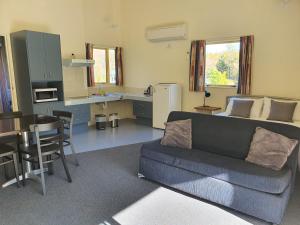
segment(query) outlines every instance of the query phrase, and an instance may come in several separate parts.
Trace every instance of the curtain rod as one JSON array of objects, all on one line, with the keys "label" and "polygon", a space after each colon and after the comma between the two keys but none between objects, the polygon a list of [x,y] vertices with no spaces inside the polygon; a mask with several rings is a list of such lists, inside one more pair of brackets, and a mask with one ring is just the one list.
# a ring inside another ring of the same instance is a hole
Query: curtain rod
[{"label": "curtain rod", "polygon": [[233,36],[229,37],[224,37],[208,38],[203,40],[206,40],[207,43],[213,43],[228,42],[234,42],[239,41],[241,36]]},{"label": "curtain rod", "polygon": [[93,44],[94,49],[95,48],[104,49],[116,49],[114,48],[118,47],[118,45],[114,46],[107,46],[103,45]]},{"label": "curtain rod", "polygon": [[[220,37],[213,38],[201,39],[204,40],[209,44],[215,44],[227,42],[237,42],[241,39],[239,38],[245,35],[240,35],[242,36],[236,36]],[[187,51],[188,56],[190,53],[190,51]]]}]

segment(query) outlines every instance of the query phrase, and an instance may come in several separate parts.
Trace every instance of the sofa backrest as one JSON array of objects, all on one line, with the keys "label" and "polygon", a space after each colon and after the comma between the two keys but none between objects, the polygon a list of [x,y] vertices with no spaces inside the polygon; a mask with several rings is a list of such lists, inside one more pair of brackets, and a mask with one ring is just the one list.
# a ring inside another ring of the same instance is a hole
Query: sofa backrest
[{"label": "sofa backrest", "polygon": [[[218,154],[240,159],[245,159],[248,154],[253,135],[255,132],[256,127],[262,127],[269,130],[297,140],[300,140],[300,128],[293,126],[284,124],[265,121],[259,121],[246,119],[218,116],[205,115],[197,113],[183,112],[171,112],[168,118],[168,122],[177,120],[192,119],[192,136],[193,148]],[[297,146],[297,155],[298,151],[299,146]]]}]

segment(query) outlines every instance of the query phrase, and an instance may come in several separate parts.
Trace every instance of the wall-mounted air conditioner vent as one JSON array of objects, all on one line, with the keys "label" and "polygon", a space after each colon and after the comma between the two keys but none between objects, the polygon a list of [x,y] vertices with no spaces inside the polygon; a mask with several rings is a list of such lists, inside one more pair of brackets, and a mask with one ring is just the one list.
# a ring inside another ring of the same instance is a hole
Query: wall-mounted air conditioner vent
[{"label": "wall-mounted air conditioner vent", "polygon": [[152,42],[171,41],[172,40],[183,40],[187,39],[187,26],[185,23],[181,23],[179,24],[168,25],[164,26],[150,27],[146,29],[146,39]]}]

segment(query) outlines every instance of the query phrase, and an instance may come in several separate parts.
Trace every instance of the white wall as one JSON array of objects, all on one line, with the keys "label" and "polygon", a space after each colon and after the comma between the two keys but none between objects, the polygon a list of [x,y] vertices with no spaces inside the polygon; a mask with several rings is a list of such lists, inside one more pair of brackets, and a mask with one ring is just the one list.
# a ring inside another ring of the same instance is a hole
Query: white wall
[{"label": "white wall", "polygon": [[[121,9],[123,26],[122,39],[125,50],[125,86],[144,87],[150,83],[165,82],[176,82],[182,85],[184,89],[183,96],[183,109],[191,111],[196,106],[202,104],[203,93],[192,93],[188,91],[189,56],[186,54],[190,47],[191,40],[198,39],[206,39],[237,36],[253,34],[255,38],[255,46],[253,68],[253,79],[252,94],[274,95],[300,98],[300,62],[300,44],[299,40],[300,32],[300,1],[294,0],[284,7],[279,0],[163,0],[123,0]],[[187,22],[189,32],[189,39],[185,41],[170,42],[171,48],[167,47],[169,43],[150,43],[145,38],[145,27],[173,22]],[[212,96],[208,103],[219,107],[224,105],[226,95],[235,94],[236,90],[216,88],[211,90]]]},{"label": "white wall", "polygon": [[[252,93],[293,97],[300,97],[299,85],[300,81],[299,71],[300,67],[300,44],[298,40],[300,35],[300,0],[293,0],[284,8],[279,0],[160,0],[28,0],[24,1],[16,0],[0,0],[0,34],[5,35],[8,39],[9,33],[24,29],[61,34],[62,53],[63,57],[68,57],[73,53],[80,57],[85,55],[85,42],[91,42],[99,45],[108,46],[122,45],[124,49],[125,87],[127,91],[133,88],[144,88],[151,83],[164,82],[177,82],[183,86],[183,108],[190,111],[196,106],[202,104],[202,93],[192,93],[188,91],[189,55],[190,41],[194,39],[205,39],[255,34],[255,44]],[[149,26],[182,21],[188,23],[189,39],[185,41],[170,42],[171,48],[167,47],[169,43],[150,43],[145,38],[145,29]],[[87,95],[85,69],[64,69],[65,96],[71,96]],[[212,95],[208,103],[212,105],[223,106],[227,95],[236,94],[234,89],[211,89]],[[8,52],[10,58],[12,53]]]}]

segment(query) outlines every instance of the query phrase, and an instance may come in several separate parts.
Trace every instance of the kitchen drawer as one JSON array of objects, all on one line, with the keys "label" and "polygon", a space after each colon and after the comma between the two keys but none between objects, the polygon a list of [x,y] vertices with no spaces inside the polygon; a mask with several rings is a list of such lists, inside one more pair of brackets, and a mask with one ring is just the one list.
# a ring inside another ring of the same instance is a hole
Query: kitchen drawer
[{"label": "kitchen drawer", "polygon": [[151,102],[139,101],[133,101],[133,114],[137,117],[143,118],[147,118],[151,119],[152,117],[152,104]]}]

